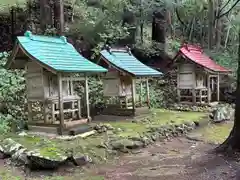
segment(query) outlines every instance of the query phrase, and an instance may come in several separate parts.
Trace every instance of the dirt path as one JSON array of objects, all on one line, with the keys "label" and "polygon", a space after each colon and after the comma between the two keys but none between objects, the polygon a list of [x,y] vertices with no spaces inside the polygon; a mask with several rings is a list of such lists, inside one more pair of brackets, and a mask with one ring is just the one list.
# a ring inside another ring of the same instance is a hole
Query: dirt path
[{"label": "dirt path", "polygon": [[95,169],[95,173],[98,175],[104,176],[106,180],[178,180],[227,180],[236,179],[235,175],[238,169],[239,165],[238,163],[229,161],[224,157],[214,154],[209,151],[215,147],[212,145],[206,144],[202,142],[191,141],[185,138],[176,138],[169,142],[163,143],[158,143],[152,146],[142,150],[136,154],[127,155],[120,158],[118,162],[114,165],[106,165],[103,167],[99,167]]},{"label": "dirt path", "polygon": [[[32,173],[26,180],[46,180],[48,175],[52,177],[48,179],[58,180],[60,179],[69,180],[82,180],[87,175],[87,180],[103,180],[102,177],[106,180],[236,180],[236,172],[240,169],[239,163],[229,160],[222,156],[220,156],[210,152],[215,146],[206,143],[189,140],[184,137],[176,138],[168,142],[159,142],[144,149],[139,150],[132,154],[126,154],[113,163],[108,163],[104,165],[96,165],[96,167],[87,168],[87,173],[83,173],[80,169],[70,168],[61,168],[56,172],[38,172]],[[21,177],[18,179],[25,179],[23,171],[16,172],[16,169],[11,169],[10,171],[12,175]],[[0,164],[1,168],[4,164]],[[3,179],[9,179],[11,177]]]}]

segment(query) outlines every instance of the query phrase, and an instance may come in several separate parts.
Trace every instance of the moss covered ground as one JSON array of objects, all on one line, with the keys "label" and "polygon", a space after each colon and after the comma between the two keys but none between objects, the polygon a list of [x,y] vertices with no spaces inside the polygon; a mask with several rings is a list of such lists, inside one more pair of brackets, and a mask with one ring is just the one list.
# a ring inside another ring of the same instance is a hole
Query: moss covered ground
[{"label": "moss covered ground", "polygon": [[[77,138],[73,140],[69,141],[50,138],[45,137],[41,136],[31,136],[29,135],[25,136],[21,136],[14,134],[10,134],[0,137],[3,139],[7,137],[10,137],[17,142],[21,144],[25,147],[30,150],[39,150],[40,154],[47,157],[56,158],[60,154],[67,153],[82,154],[89,155],[94,161],[98,163],[106,161],[109,158],[105,148],[101,148],[105,142],[107,142],[110,134],[104,133],[98,134],[85,138]],[[161,109],[153,109],[151,114],[147,116],[137,120],[133,122],[130,120],[119,121],[111,122],[107,122],[117,130],[111,133],[115,136],[122,137],[134,137],[139,136],[148,131],[150,127],[157,126],[165,125],[170,123],[175,124],[180,124],[184,122],[193,121],[198,121],[206,115],[200,112],[180,112]]]},{"label": "moss covered ground", "polygon": [[143,119],[138,119],[136,123],[134,123],[131,121],[121,121],[109,122],[115,129],[119,128],[123,131],[120,131],[116,133],[118,136],[125,137],[133,137],[138,136],[148,131],[150,127],[157,127],[169,124],[181,124],[185,122],[199,121],[206,116],[206,114],[201,112],[186,112],[174,111],[163,109],[154,109],[149,116],[143,117],[141,118]]},{"label": "moss covered ground", "polygon": [[[184,122],[199,121],[204,118],[207,114],[200,112],[180,112],[161,109],[154,109],[148,116],[144,117],[134,120],[115,121],[105,122],[115,128],[108,133],[103,133],[90,136],[86,138],[77,138],[69,141],[50,138],[45,137],[41,136],[21,136],[14,134],[8,134],[5,136],[1,136],[2,141],[5,137],[10,137],[17,142],[21,144],[29,150],[33,150],[38,149],[41,155],[50,157],[57,158],[59,153],[67,153],[82,154],[89,155],[93,160],[96,164],[105,163],[109,159],[111,159],[109,153],[107,153],[106,148],[103,148],[104,143],[108,141],[110,133],[118,137],[130,137],[139,136],[144,133],[148,131],[150,127],[156,126],[160,126],[170,124],[180,124]],[[9,173],[0,170],[0,174],[5,173],[0,177],[5,177],[8,179],[13,179]],[[55,176],[53,177],[47,177],[46,180],[57,180],[62,178]],[[103,178],[99,176],[95,177],[91,177],[91,180],[94,178],[97,180],[102,180]],[[74,177],[67,177],[69,176],[63,178],[69,180]],[[87,178],[85,179],[82,180],[88,180]]]},{"label": "moss covered ground", "polygon": [[199,139],[205,141],[203,142],[219,144],[223,142],[228,136],[233,126],[233,122],[224,122],[226,123],[212,124],[210,123],[206,126],[200,128],[196,131],[194,133],[199,135]]}]

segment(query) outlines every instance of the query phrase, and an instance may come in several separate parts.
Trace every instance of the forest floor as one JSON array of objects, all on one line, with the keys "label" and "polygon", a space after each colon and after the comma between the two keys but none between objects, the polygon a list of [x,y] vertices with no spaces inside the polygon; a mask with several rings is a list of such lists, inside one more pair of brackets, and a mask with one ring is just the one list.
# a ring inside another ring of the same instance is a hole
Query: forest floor
[{"label": "forest floor", "polygon": [[32,172],[26,176],[25,172],[21,169],[9,166],[2,160],[0,162],[0,180],[6,180],[10,179],[15,180],[76,180],[144,180],[194,180],[236,180],[236,175],[240,167],[240,163],[234,159],[220,155],[214,154],[213,149],[224,140],[229,133],[233,124],[229,122],[226,123],[216,124],[208,124],[193,131],[185,137],[174,138],[164,142],[158,142],[145,148],[128,153],[102,164],[90,165],[83,168],[67,167],[63,167],[54,172],[48,171]]}]

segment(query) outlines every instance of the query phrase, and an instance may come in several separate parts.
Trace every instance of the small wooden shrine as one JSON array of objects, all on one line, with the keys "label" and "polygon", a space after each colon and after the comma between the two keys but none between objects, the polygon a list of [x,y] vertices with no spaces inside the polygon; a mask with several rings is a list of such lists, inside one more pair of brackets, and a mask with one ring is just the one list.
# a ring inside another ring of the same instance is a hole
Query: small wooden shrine
[{"label": "small wooden shrine", "polygon": [[[61,134],[68,131],[72,128],[83,123],[87,122],[91,119],[89,106],[88,83],[88,76],[94,73],[106,72],[107,70],[89,61],[79,54],[71,44],[69,44],[64,36],[60,37],[50,37],[33,35],[30,31],[26,31],[25,36],[17,37],[17,41],[11,56],[6,65],[7,68],[16,69],[25,69],[26,73],[25,75],[27,92],[28,114],[28,125],[29,129],[33,129],[48,131]],[[84,96],[84,100],[83,102],[79,95],[75,93],[73,84],[77,81],[84,81],[85,91]],[[86,111],[85,117],[83,116],[81,103],[84,102],[84,110]]]},{"label": "small wooden shrine", "polygon": [[220,88],[221,80],[225,76],[231,72],[231,71],[217,64],[205,54],[201,48],[197,46],[184,44],[180,49],[178,53],[175,58],[175,63],[176,61],[178,71],[177,72],[177,84],[178,96],[179,102],[199,104],[208,103],[215,101],[219,101]]},{"label": "small wooden shrine", "polygon": [[[108,69],[108,72],[105,76],[103,81],[104,87],[104,96],[106,100],[107,107],[104,109],[103,114],[108,115],[121,115],[125,116],[134,115],[145,112],[149,109],[150,105],[149,84],[148,79],[151,77],[157,77],[163,74],[145,65],[135,58],[131,53],[130,48],[120,49],[115,49],[108,47],[105,50],[101,51],[101,55],[99,63],[104,67]],[[143,84],[145,81],[145,97],[147,98],[143,98]],[[136,93],[136,87],[138,83],[140,91],[138,95]],[[148,108],[142,108],[146,103]]]}]

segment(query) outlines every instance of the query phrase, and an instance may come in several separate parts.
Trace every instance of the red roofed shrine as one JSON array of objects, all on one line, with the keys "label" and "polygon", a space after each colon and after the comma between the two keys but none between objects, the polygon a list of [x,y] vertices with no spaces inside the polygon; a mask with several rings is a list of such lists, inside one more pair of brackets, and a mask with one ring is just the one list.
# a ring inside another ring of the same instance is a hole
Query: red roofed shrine
[{"label": "red roofed shrine", "polygon": [[225,68],[217,64],[217,63],[204,53],[202,48],[198,46],[185,44],[180,49],[178,53],[175,58],[177,64],[178,70],[177,81],[178,97],[180,102],[204,103],[209,103],[213,101],[219,101],[219,90],[220,88],[219,83],[223,77],[231,72],[231,70]]}]

